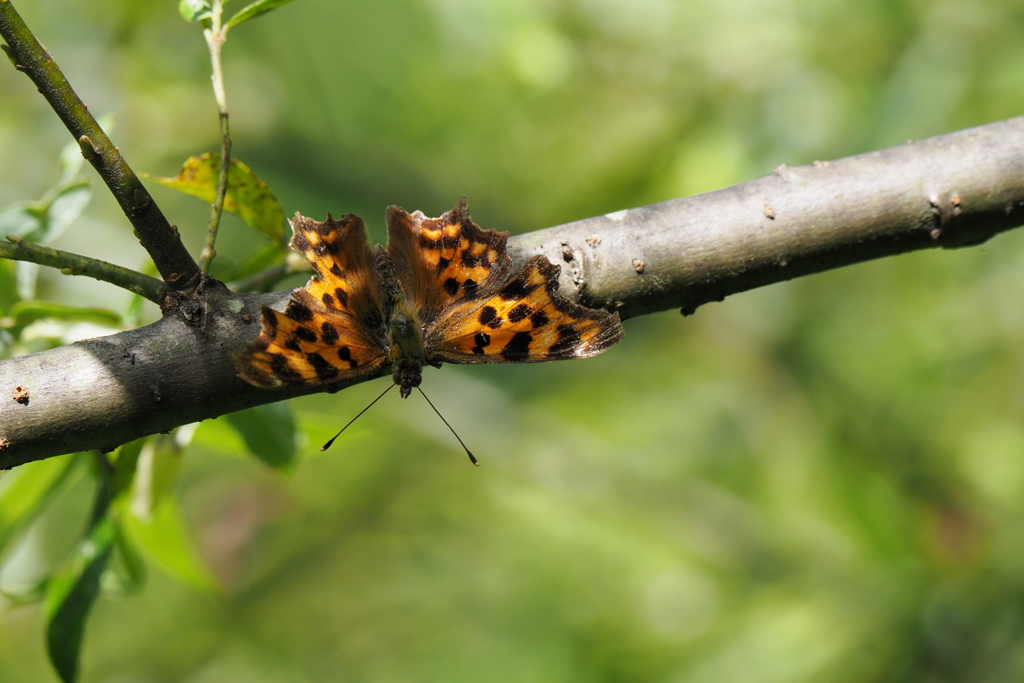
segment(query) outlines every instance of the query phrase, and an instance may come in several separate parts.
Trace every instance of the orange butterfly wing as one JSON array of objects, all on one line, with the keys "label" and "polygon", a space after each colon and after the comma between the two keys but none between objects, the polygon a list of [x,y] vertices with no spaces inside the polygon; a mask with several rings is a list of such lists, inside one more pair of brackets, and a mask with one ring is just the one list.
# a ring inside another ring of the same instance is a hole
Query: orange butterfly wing
[{"label": "orange butterfly wing", "polygon": [[457,303],[442,313],[435,322],[427,326],[425,341],[428,359],[457,363],[536,362],[588,357],[600,353],[618,341],[624,335],[618,315],[599,309],[590,309],[566,300],[557,294],[559,267],[550,263],[545,256],[535,256],[526,263],[520,272],[492,295]]},{"label": "orange butterfly wing", "polygon": [[617,315],[573,303],[557,295],[559,268],[542,255],[531,258],[514,278],[506,247],[507,234],[481,229],[471,221],[464,196],[452,210],[433,220],[418,212],[409,214],[395,206],[388,209],[389,250],[408,298],[414,302],[423,326],[427,360],[456,363],[533,362],[588,357],[604,351],[624,335]]},{"label": "orange butterfly wing", "polygon": [[452,210],[437,218],[428,218],[419,211],[410,214],[395,206],[389,207],[387,214],[388,241],[387,252],[391,256],[406,297],[414,306],[422,323],[428,323],[436,318],[446,309],[459,302],[491,294],[511,276],[512,264],[506,252],[507,233],[480,229],[470,218],[464,196]]},{"label": "orange butterfly wing", "polygon": [[316,272],[304,288],[296,290],[283,313],[263,307],[261,334],[236,359],[240,377],[257,386],[271,388],[293,385],[328,383],[375,372],[388,362],[385,327],[373,264],[373,255],[368,244],[362,219],[349,214],[336,221],[330,216],[322,223],[297,215],[292,221],[293,237],[289,246],[304,254]]}]

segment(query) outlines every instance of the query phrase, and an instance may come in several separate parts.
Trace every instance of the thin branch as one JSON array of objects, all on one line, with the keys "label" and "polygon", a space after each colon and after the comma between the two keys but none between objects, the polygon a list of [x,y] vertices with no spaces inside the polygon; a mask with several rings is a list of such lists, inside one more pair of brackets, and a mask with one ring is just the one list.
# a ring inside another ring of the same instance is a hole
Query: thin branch
[{"label": "thin branch", "polygon": [[221,0],[214,0],[212,11],[212,26],[203,30],[210,54],[212,69],[211,79],[218,108],[221,133],[221,162],[215,199],[210,208],[207,237],[200,259],[200,267],[203,272],[208,272],[213,259],[216,255],[215,244],[227,193],[231,161],[231,139],[221,57],[221,51],[226,38],[226,31],[221,28],[222,11]]},{"label": "thin branch", "polygon": [[60,269],[64,275],[79,275],[110,283],[139,295],[159,305],[163,302],[167,287],[162,281],[135,271],[97,259],[32,243],[15,236],[7,236],[8,243],[0,243],[0,258],[31,262]]},{"label": "thin branch", "polygon": [[[541,252],[562,266],[562,294],[591,305],[612,304],[626,317],[675,307],[690,314],[698,305],[759,286],[878,257],[923,248],[974,245],[1024,222],[1024,117],[837,161],[802,167],[781,167],[769,176],[707,194],[619,212],[510,238],[508,247],[515,263]],[[282,311],[290,292],[240,296],[215,283],[207,288],[202,315],[170,316],[142,328],[0,362],[0,469],[80,449],[111,448],[139,437],[249,407],[325,390],[322,386],[274,391],[255,388],[237,377],[233,356],[258,334],[261,304]]]},{"label": "thin branch", "polygon": [[36,39],[8,0],[0,0],[0,34],[7,43],[3,48],[17,69],[30,78],[80,145],[84,157],[94,166],[133,226],[140,242],[152,258],[160,274],[171,290],[181,290],[195,284],[200,272],[198,267],[183,245],[176,229],[170,225],[148,192],[70,85],[57,65]]}]

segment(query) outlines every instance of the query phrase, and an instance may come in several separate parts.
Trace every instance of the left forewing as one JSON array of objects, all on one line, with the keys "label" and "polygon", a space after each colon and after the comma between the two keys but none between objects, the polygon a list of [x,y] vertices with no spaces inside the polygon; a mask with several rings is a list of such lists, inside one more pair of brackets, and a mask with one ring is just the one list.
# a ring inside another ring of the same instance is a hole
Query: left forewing
[{"label": "left forewing", "polygon": [[535,256],[526,263],[520,272],[493,295],[461,302],[441,312],[436,321],[428,325],[424,339],[428,361],[462,363],[536,362],[587,357],[603,352],[624,335],[618,315],[603,310],[586,308],[557,296],[559,268],[542,256]]}]

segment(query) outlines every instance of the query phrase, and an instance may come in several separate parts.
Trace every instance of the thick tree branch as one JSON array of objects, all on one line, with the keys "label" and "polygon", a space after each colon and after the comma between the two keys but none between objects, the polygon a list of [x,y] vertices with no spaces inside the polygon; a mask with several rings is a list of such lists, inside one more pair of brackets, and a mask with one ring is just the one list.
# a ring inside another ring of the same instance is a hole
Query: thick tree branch
[{"label": "thick tree branch", "polygon": [[950,134],[838,160],[797,167],[779,166],[771,175],[709,193],[596,217],[516,237],[509,246],[515,260],[541,252],[563,267],[563,292],[577,290],[586,304],[617,306],[624,318],[677,307],[686,315],[701,305],[746,290],[863,261],[929,247],[950,248],[977,244],[1000,232],[1024,224],[1024,116]]},{"label": "thick tree branch", "polygon": [[[537,252],[562,265],[563,295],[590,304],[617,307],[625,318],[674,307],[690,314],[701,304],[759,286],[862,261],[921,248],[973,245],[1024,222],[1024,117],[837,161],[801,167],[780,167],[772,175],[707,194],[619,212],[514,237],[508,245],[514,261],[521,263]],[[260,304],[282,308],[289,292],[239,296],[214,282],[201,298],[186,300],[194,307],[143,328],[0,362],[0,468],[76,450],[110,448],[143,435],[319,389],[280,392],[257,389],[236,378],[232,355],[257,335]]]},{"label": "thick tree branch", "polygon": [[3,47],[16,68],[30,78],[80,145],[84,157],[92,164],[112,193],[133,226],[140,242],[150,255],[162,277],[172,292],[198,283],[199,268],[182,243],[176,229],[170,225],[144,186],[70,85],[59,68],[28,28],[8,0],[0,0],[0,34],[6,43]]}]

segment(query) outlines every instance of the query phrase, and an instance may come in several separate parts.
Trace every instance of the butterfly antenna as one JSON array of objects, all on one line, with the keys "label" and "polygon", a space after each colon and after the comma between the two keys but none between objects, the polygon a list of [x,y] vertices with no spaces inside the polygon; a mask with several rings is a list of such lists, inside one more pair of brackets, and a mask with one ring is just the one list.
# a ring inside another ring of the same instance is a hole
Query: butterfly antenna
[{"label": "butterfly antenna", "polygon": [[369,409],[396,385],[392,383],[375,399],[354,417],[333,437],[322,446],[320,450],[325,452],[341,434],[343,432],[364,413]]},{"label": "butterfly antenna", "polygon": [[466,446],[462,440],[451,426],[421,389],[418,386],[417,388],[430,406],[442,421],[449,429],[464,449],[472,463],[476,466],[479,465],[478,461]]}]

